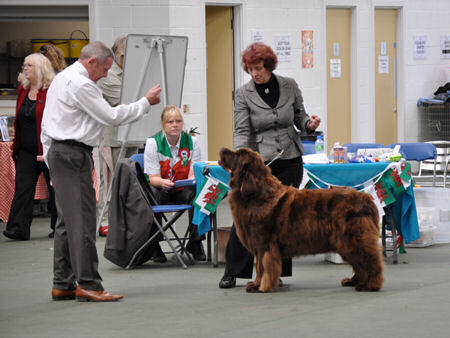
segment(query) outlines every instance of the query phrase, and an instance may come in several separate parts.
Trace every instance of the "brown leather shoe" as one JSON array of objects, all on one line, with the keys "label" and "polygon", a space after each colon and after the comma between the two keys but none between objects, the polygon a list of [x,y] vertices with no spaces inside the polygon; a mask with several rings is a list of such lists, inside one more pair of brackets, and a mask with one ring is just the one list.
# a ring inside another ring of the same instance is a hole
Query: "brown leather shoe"
[{"label": "brown leather shoe", "polygon": [[75,294],[75,289],[73,290],[61,290],[53,288],[51,292],[52,298],[52,299],[56,301],[65,300],[71,300],[75,299],[76,295]]},{"label": "brown leather shoe", "polygon": [[83,289],[79,286],[77,286],[75,293],[77,301],[85,302],[88,301],[100,302],[117,301],[123,298],[123,296],[121,295],[112,295],[110,294],[106,291],[98,291]]}]

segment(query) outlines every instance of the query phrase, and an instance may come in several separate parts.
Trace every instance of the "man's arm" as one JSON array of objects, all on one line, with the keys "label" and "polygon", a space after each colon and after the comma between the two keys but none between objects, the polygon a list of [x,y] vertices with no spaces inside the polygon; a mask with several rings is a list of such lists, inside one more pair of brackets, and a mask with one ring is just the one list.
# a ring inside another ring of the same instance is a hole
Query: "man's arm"
[{"label": "man's arm", "polygon": [[152,88],[146,93],[144,97],[137,101],[126,105],[125,104],[115,107],[111,107],[103,97],[100,89],[94,83],[84,83],[74,94],[81,109],[93,118],[103,124],[112,126],[116,126],[133,122],[140,118],[145,113],[149,110],[150,106],[159,103],[160,99],[159,97],[161,90],[160,86],[158,85]]}]

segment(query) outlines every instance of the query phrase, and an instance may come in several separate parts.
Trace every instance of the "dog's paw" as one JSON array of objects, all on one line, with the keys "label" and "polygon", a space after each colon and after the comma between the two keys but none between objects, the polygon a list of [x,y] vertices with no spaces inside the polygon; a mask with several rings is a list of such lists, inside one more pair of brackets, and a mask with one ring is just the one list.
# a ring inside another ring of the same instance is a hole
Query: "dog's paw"
[{"label": "dog's paw", "polygon": [[356,291],[365,292],[375,292],[380,290],[382,288],[378,287],[369,287],[366,285],[358,285],[355,287]]},{"label": "dog's paw", "polygon": [[258,291],[258,286],[253,282],[247,282],[246,287],[246,292],[253,293],[259,292]]},{"label": "dog's paw", "polygon": [[355,286],[357,283],[355,279],[354,280],[354,276],[353,278],[346,278],[342,279],[341,284],[342,286],[347,287]]}]

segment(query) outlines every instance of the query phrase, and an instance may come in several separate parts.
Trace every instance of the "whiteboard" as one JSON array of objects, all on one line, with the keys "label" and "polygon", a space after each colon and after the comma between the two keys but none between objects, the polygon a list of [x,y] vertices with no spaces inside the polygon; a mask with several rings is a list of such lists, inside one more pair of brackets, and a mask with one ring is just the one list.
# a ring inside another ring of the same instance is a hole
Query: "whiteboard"
[{"label": "whiteboard", "polygon": [[124,63],[121,96],[120,103],[125,104],[132,103],[143,97],[148,90],[159,83],[162,89],[161,94],[161,103],[152,106],[150,112],[136,122],[126,125],[118,126],[117,131],[118,142],[130,144],[142,144],[150,137],[161,130],[160,115],[165,105],[164,103],[180,107],[181,103],[186,62],[188,38],[183,36],[147,35],[129,34],[127,39]]}]

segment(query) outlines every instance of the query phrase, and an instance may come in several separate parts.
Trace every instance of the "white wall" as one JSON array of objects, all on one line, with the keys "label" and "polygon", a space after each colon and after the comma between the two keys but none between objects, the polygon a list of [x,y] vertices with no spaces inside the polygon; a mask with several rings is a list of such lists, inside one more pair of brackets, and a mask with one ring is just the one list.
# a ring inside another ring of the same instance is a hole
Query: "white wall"
[{"label": "white wall", "polygon": [[[326,35],[326,7],[347,7],[352,9],[352,142],[369,142],[375,139],[374,116],[374,8],[399,8],[398,35],[399,78],[398,83],[398,111],[399,141],[416,141],[418,136],[418,125],[419,113],[416,103],[419,97],[429,97],[440,86],[450,80],[450,59],[441,59],[439,53],[440,35],[450,35],[450,0],[444,0],[244,0],[240,1],[168,0],[83,0],[89,5],[91,40],[98,39],[111,45],[115,37],[128,33],[185,35],[189,37],[189,47],[183,98],[183,102],[190,105],[190,112],[186,117],[186,126],[199,126],[203,153],[207,155],[206,88],[205,5],[219,5],[236,6],[238,31],[236,35],[237,54],[251,42],[251,29],[258,29],[264,32],[265,42],[273,46],[275,34],[290,34],[293,59],[288,63],[280,63],[276,72],[295,78],[302,90],[307,111],[319,115],[323,120],[322,130],[326,130]],[[306,29],[314,29],[314,69],[301,69],[300,31]],[[427,35],[428,58],[424,60],[413,60],[413,35]],[[236,65],[237,86],[241,85],[250,78]],[[48,0],[41,4],[80,4],[74,0]],[[0,4],[36,4],[32,0],[12,1],[0,0]]]}]

